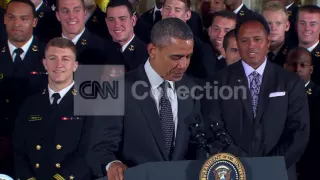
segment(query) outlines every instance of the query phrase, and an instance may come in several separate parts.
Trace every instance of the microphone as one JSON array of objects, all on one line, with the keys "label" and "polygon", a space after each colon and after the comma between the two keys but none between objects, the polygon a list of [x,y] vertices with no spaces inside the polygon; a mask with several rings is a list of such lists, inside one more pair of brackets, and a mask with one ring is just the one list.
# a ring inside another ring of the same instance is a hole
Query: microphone
[{"label": "microphone", "polygon": [[221,141],[224,145],[218,152],[219,153],[228,147],[232,142],[223,128],[222,124],[217,122],[212,124],[211,123],[210,127],[213,132],[214,133],[216,138]]},{"label": "microphone", "polygon": [[189,132],[190,130],[192,140],[196,142],[196,144],[200,146],[205,152],[206,156],[206,158],[209,158],[211,155],[211,148],[207,141],[205,134],[201,128],[198,122],[199,122],[199,118],[197,115],[196,120],[196,122],[193,122],[189,123]]}]

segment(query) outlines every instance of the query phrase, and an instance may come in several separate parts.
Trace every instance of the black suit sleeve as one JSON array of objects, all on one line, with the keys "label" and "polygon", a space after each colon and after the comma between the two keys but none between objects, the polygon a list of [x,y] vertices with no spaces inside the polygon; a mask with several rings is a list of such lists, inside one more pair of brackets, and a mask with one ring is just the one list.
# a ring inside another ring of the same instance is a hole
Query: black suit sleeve
[{"label": "black suit sleeve", "polygon": [[91,119],[84,119],[84,121],[82,127],[82,133],[80,138],[81,138],[80,142],[75,152],[71,156],[64,160],[58,172],[53,176],[55,179],[59,179],[60,176],[67,178],[72,175],[73,176],[78,179],[86,179],[91,173],[91,169],[86,158],[87,158],[87,155],[89,142],[91,135],[90,131],[92,127],[92,123]]},{"label": "black suit sleeve", "polygon": [[28,163],[27,151],[26,153],[27,148],[25,145],[25,135],[28,134],[26,127],[26,123],[28,120],[28,107],[31,105],[27,99],[20,111],[15,123],[13,137],[14,158],[14,163],[15,175],[16,179],[24,179],[35,178],[35,174],[32,169],[32,168],[29,161]]},{"label": "black suit sleeve", "polygon": [[285,158],[286,166],[289,168],[299,160],[302,154],[303,154],[308,143],[309,137],[310,124],[309,119],[309,112],[307,96],[305,92],[304,84],[302,80],[301,80],[292,85],[288,92],[289,104],[287,113],[287,119],[283,133],[278,143],[272,151],[267,154],[273,156],[284,156]]},{"label": "black suit sleeve", "polygon": [[106,170],[106,166],[111,162],[118,159],[117,154],[120,148],[119,147],[122,140],[123,118],[123,116],[111,116],[105,117],[102,116],[93,118],[93,124],[94,122],[92,137],[92,142],[90,150],[90,157],[94,175],[98,177],[105,176]]}]

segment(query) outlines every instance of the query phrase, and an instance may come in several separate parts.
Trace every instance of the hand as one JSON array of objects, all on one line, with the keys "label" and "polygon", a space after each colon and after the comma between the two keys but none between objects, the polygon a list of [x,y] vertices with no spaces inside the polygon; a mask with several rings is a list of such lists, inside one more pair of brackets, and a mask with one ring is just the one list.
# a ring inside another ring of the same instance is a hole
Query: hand
[{"label": "hand", "polygon": [[124,164],[120,162],[112,162],[107,172],[107,174],[108,180],[124,180],[124,172],[127,168],[128,167]]}]

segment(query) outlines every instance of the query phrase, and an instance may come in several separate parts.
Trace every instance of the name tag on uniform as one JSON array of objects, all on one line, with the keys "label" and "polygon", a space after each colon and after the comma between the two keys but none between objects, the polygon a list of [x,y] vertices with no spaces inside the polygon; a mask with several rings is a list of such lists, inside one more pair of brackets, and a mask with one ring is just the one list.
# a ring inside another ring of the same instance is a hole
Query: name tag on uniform
[{"label": "name tag on uniform", "polygon": [[29,117],[29,121],[38,121],[42,120],[42,116],[38,115],[30,115]]}]

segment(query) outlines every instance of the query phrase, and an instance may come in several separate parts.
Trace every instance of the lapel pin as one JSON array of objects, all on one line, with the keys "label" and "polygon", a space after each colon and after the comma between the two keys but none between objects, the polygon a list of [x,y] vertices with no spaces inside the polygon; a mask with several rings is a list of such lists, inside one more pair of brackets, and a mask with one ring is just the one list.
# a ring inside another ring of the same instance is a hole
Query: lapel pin
[{"label": "lapel pin", "polygon": [[46,89],[44,89],[42,93],[43,96],[46,92]]},{"label": "lapel pin", "polygon": [[92,19],[93,22],[96,23],[98,21],[96,16],[93,16]]},{"label": "lapel pin", "polygon": [[88,42],[84,39],[82,39],[81,42],[82,45],[86,45],[87,43]]},{"label": "lapel pin", "polygon": [[39,14],[39,18],[42,18],[44,16],[44,12],[40,12]]},{"label": "lapel pin", "polygon": [[312,90],[313,89],[309,88],[308,87],[307,94],[311,95],[312,94]]},{"label": "lapel pin", "polygon": [[134,51],[134,46],[132,45],[130,45],[129,49],[130,51]]},{"label": "lapel pin", "polygon": [[320,52],[316,52],[315,55],[316,57],[320,57]]},{"label": "lapel pin", "polygon": [[77,92],[74,88],[72,91],[73,96],[74,95],[78,94],[77,93]]},{"label": "lapel pin", "polygon": [[5,49],[7,48],[3,47],[1,51],[1,52],[5,52]]},{"label": "lapel pin", "polygon": [[33,45],[32,47],[32,51],[36,52],[37,50],[38,52],[38,49],[36,45]]}]

